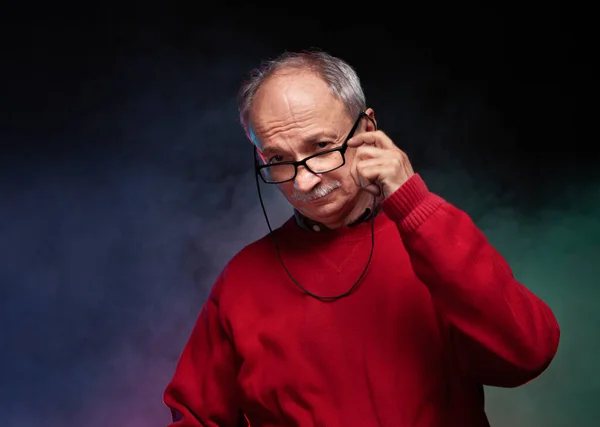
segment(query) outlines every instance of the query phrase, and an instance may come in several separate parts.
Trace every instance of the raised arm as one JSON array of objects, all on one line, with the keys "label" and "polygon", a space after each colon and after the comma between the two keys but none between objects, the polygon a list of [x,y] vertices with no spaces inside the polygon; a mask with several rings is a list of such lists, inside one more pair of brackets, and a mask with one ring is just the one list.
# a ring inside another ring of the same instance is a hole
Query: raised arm
[{"label": "raised arm", "polygon": [[416,273],[429,289],[442,314],[450,325],[454,347],[463,371],[474,380],[482,384],[505,387],[519,386],[535,378],[545,370],[556,354],[560,333],[556,318],[547,304],[515,279],[509,265],[466,214],[429,191],[419,175],[414,175],[382,203],[385,213],[396,222]]}]

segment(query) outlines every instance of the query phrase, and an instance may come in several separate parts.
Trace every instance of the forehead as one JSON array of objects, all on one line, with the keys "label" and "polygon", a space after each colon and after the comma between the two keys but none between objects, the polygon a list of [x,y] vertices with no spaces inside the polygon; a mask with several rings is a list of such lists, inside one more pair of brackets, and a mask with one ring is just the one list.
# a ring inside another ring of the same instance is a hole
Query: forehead
[{"label": "forehead", "polygon": [[307,133],[314,133],[320,130],[325,132],[339,129],[341,124],[345,124],[348,119],[345,107],[342,102],[331,94],[325,81],[313,73],[302,71],[288,71],[270,77],[265,81],[255,95],[250,116],[250,123],[254,134],[260,141],[269,140],[275,137],[296,135],[301,137]]}]

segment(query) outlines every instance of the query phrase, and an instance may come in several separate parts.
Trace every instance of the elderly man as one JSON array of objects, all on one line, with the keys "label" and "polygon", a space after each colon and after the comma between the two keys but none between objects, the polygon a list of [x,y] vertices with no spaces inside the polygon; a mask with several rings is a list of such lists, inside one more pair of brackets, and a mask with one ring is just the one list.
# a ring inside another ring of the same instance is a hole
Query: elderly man
[{"label": "elderly man", "polygon": [[559,327],[550,307],[515,279],[508,264],[465,213],[429,190],[421,177],[414,171],[408,158],[378,126],[373,109],[367,107],[358,76],[346,62],[323,52],[287,53],[262,65],[242,86],[239,97],[240,120],[255,147],[256,174],[264,183],[276,185],[294,208],[294,215],[279,228],[241,250],[223,269],[203,307],[163,398],[173,414],[173,426],[281,426],[480,427],[489,425],[484,409],[483,385],[514,387],[530,382],[548,367],[559,346]]}]

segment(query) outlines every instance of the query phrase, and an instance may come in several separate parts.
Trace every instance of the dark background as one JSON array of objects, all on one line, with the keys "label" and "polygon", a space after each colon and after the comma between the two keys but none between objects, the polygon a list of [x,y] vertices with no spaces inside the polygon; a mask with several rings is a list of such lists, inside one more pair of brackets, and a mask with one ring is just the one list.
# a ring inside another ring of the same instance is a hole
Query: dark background
[{"label": "dark background", "polygon": [[[62,4],[7,6],[0,15],[2,106],[0,182],[0,425],[7,427],[118,426],[136,427],[165,426],[170,420],[160,398],[212,281],[235,251],[267,232],[253,184],[251,147],[237,121],[236,91],[247,70],[283,51],[319,47],[348,61],[358,71],[380,126],[407,153],[432,190],[468,212],[510,263],[517,277],[552,306],[564,331],[558,356],[545,374],[535,382],[514,390],[487,389],[488,412],[494,427],[591,426],[597,423],[600,398],[598,284],[600,249],[600,180],[595,152],[598,142],[592,6],[502,4],[496,7],[379,4],[371,2],[335,5],[325,14],[323,5],[304,3],[262,9],[249,5],[172,2],[168,5],[80,6]],[[278,225],[291,214],[288,205],[271,189],[265,189],[270,219]]]}]

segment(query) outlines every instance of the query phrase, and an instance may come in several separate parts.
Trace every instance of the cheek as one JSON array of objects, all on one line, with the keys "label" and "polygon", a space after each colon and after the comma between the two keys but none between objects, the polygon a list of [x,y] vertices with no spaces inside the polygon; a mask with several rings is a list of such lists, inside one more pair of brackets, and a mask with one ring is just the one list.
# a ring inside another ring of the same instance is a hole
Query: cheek
[{"label": "cheek", "polygon": [[345,161],[346,165],[350,165],[354,162],[357,148],[349,147],[346,152],[345,155]]},{"label": "cheek", "polygon": [[342,188],[346,194],[352,194],[357,192],[358,188],[354,180],[351,175],[351,165],[347,163],[343,167],[333,172],[336,174],[331,176],[332,180],[340,181]]},{"label": "cheek", "polygon": [[293,181],[291,181],[277,186],[279,191],[285,196],[289,198],[294,191],[294,185]]}]

